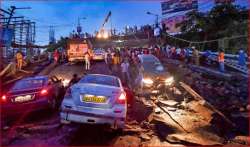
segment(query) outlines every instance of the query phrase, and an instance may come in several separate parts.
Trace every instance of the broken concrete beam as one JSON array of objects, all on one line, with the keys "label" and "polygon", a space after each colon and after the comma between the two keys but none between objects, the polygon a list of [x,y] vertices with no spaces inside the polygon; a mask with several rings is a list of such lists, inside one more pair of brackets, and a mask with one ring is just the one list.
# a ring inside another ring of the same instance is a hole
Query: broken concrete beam
[{"label": "broken concrete beam", "polygon": [[224,140],[216,135],[210,134],[206,137],[199,135],[201,134],[187,133],[185,133],[180,134],[171,134],[166,137],[166,140],[170,141],[168,142],[178,143],[182,142],[183,144],[187,143],[187,144],[208,146],[215,145],[223,145],[223,142]]}]

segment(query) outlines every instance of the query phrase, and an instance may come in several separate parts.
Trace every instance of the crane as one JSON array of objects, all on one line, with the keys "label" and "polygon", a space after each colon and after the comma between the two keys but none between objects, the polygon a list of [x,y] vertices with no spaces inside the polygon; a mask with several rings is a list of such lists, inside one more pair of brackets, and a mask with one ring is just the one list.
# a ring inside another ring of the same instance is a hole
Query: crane
[{"label": "crane", "polygon": [[97,37],[99,38],[103,38],[101,37],[105,38],[108,38],[108,33],[109,32],[105,31],[104,27],[105,25],[109,20],[111,16],[111,12],[110,10],[104,21],[99,31],[98,32]]}]

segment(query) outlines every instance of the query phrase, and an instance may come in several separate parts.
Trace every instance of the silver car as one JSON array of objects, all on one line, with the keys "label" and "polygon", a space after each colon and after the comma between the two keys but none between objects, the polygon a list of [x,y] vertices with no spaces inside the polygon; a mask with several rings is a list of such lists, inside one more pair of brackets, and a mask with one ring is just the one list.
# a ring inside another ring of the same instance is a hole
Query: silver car
[{"label": "silver car", "polygon": [[126,94],[119,78],[114,76],[98,74],[88,74],[83,77],[79,82],[69,88],[65,95],[65,96],[61,105],[61,113],[60,111],[61,122],[65,124],[72,122],[92,124],[108,124],[113,128],[121,130],[124,128],[127,110],[127,105]]},{"label": "silver car", "polygon": [[97,61],[101,61],[105,59],[105,51],[101,49],[95,49],[97,50],[93,50],[93,60]]}]

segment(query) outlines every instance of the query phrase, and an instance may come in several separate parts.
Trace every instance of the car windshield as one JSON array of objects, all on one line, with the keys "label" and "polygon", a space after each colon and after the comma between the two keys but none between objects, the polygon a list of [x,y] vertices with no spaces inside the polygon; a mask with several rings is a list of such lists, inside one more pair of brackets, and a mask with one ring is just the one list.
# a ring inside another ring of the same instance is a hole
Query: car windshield
[{"label": "car windshield", "polygon": [[43,86],[45,81],[44,79],[29,79],[25,80],[22,80],[16,83],[12,88],[12,90],[17,90],[28,89],[35,88],[39,88]]},{"label": "car windshield", "polygon": [[152,56],[144,56],[143,59],[143,63],[147,63],[156,64],[162,64],[160,62],[156,57]]},{"label": "car windshield", "polygon": [[96,75],[88,75],[86,76],[80,80],[80,83],[89,83],[98,84],[112,86],[119,87],[119,83],[117,79],[113,77],[108,76]]},{"label": "car windshield", "polygon": [[152,56],[145,56],[143,57],[143,61],[142,65],[144,69],[145,72],[160,72],[164,71],[164,68],[161,63],[156,57]]}]

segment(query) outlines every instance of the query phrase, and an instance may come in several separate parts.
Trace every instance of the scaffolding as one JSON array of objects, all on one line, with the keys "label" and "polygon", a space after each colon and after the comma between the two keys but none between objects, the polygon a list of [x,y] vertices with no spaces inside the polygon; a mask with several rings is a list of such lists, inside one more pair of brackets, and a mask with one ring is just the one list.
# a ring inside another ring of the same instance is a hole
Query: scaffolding
[{"label": "scaffolding", "polygon": [[7,28],[12,29],[13,29],[13,37],[11,41],[11,46],[10,48],[3,46],[3,54],[5,58],[12,58],[17,50],[23,51],[28,57],[31,57],[33,53],[33,51],[32,47],[34,46],[35,40],[36,30],[36,26],[35,28],[36,23],[31,21],[32,20],[25,19],[25,17],[21,16],[13,16],[13,9],[9,10],[6,10],[0,9],[0,27],[3,29]]}]

